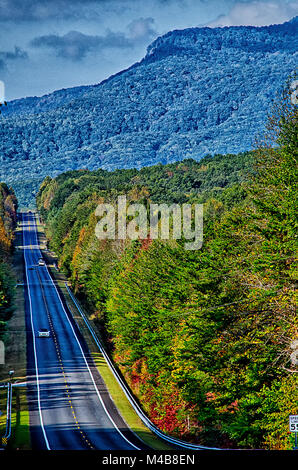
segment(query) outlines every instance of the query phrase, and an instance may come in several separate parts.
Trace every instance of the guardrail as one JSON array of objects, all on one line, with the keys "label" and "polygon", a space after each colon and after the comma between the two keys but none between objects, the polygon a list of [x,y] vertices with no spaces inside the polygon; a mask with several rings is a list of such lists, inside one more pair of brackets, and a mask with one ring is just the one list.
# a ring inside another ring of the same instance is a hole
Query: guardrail
[{"label": "guardrail", "polygon": [[224,450],[216,447],[208,447],[189,443],[172,437],[167,435],[158,429],[150,420],[143,411],[133,396],[131,392],[119,374],[105,350],[101,342],[83,311],[74,295],[69,287],[67,282],[64,283],[70,296],[87,327],[110,369],[129,401],[134,410],[145,425],[156,435],[167,442],[177,447],[190,450]]}]

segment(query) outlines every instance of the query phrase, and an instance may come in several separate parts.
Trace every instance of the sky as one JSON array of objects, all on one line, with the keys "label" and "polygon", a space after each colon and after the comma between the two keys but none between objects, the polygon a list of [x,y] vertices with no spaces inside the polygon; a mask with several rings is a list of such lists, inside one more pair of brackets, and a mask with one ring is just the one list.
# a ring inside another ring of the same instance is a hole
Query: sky
[{"label": "sky", "polygon": [[4,83],[5,97],[6,101],[27,96],[40,96],[58,89],[98,83],[113,74],[128,67],[144,57],[147,47],[155,38],[172,30],[203,26],[216,27],[246,25],[260,26],[285,22],[298,15],[298,0],[0,0],[0,84]]}]

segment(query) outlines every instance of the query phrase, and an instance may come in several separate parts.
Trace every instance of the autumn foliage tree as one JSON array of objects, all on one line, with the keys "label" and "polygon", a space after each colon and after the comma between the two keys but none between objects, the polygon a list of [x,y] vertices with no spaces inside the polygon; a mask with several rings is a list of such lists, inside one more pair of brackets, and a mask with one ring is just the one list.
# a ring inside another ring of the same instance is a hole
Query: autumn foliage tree
[{"label": "autumn foliage tree", "polygon": [[[288,431],[288,414],[297,414],[297,365],[291,360],[294,342],[297,337],[296,297],[297,269],[295,258],[297,247],[297,108],[286,95],[269,120],[268,139],[249,155],[208,157],[199,162],[188,160],[178,163],[135,170],[84,172],[72,172],[44,182],[37,197],[38,206],[45,220],[52,247],[58,252],[61,265],[69,275],[76,291],[86,303],[106,337],[115,362],[152,420],[165,432],[200,444],[223,447],[289,449],[293,443]],[[202,250],[186,251],[182,241],[139,240],[131,241],[113,241],[97,240],[94,233],[96,223],[95,208],[98,202],[115,203],[118,195],[125,193],[138,202],[205,202],[204,241]]]},{"label": "autumn foliage tree", "polygon": [[5,331],[6,322],[11,316],[13,309],[14,287],[14,283],[10,263],[10,258],[12,247],[13,230],[14,230],[16,222],[17,201],[14,193],[12,189],[8,188],[6,184],[0,182],[0,338],[3,338]]}]

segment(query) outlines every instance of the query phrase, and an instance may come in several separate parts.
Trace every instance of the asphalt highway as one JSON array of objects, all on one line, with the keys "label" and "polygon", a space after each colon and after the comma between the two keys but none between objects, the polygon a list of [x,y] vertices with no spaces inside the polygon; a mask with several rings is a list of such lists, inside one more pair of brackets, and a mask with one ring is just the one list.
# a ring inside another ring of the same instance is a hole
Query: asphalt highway
[{"label": "asphalt highway", "polygon": [[[57,289],[46,266],[38,266],[38,260],[42,257],[38,242],[35,213],[23,213],[22,218],[24,259],[25,263],[27,352],[27,377],[31,435],[33,449],[64,450],[133,450],[148,449],[127,426],[112,401],[90,355],[86,344],[66,305],[61,293]],[[42,327],[50,330],[50,337],[39,337],[38,332]]]}]

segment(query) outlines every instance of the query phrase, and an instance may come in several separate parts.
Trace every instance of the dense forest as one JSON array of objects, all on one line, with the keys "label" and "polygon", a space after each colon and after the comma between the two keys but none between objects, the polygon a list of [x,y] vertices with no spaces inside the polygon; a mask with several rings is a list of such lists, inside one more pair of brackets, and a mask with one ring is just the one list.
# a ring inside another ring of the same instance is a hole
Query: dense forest
[{"label": "dense forest", "polygon": [[5,335],[5,326],[7,321],[11,316],[13,309],[14,294],[15,280],[12,273],[11,266],[11,259],[12,247],[13,233],[16,223],[16,219],[17,201],[13,190],[4,183],[0,183],[0,339],[3,340]]},{"label": "dense forest", "polygon": [[[115,362],[153,422],[167,433],[200,444],[230,448],[291,449],[294,437],[288,433],[288,414],[297,414],[297,365],[291,360],[293,341],[297,336],[297,320],[295,308],[295,287],[297,280],[295,253],[297,246],[297,194],[294,189],[297,179],[297,108],[285,98],[268,122],[268,135],[257,151],[235,155],[207,157],[199,162],[189,159],[166,165],[158,165],[137,170],[97,171],[71,171],[54,178],[47,177],[41,185],[37,198],[37,206],[45,223],[50,245],[59,256],[59,263],[68,275],[77,294],[89,309],[90,316],[101,330]],[[128,202],[178,202],[204,203],[204,243],[200,250],[186,251],[181,240],[98,240],[95,235],[97,220],[95,209],[100,202],[116,202],[117,195],[126,193]]]},{"label": "dense forest", "polygon": [[146,56],[139,62],[96,85],[60,90],[41,97],[31,97],[9,102],[3,111],[0,132],[0,178],[13,185],[21,205],[28,208],[43,178],[48,175],[53,177],[64,171],[82,168],[95,169],[139,168],[160,163],[165,164],[190,158],[198,160],[207,155],[244,152],[252,148],[254,134],[263,131],[266,118],[264,113],[297,65],[297,33],[298,17],[284,24],[260,27],[245,26],[218,28],[192,28],[170,32],[156,39],[148,48]]}]

